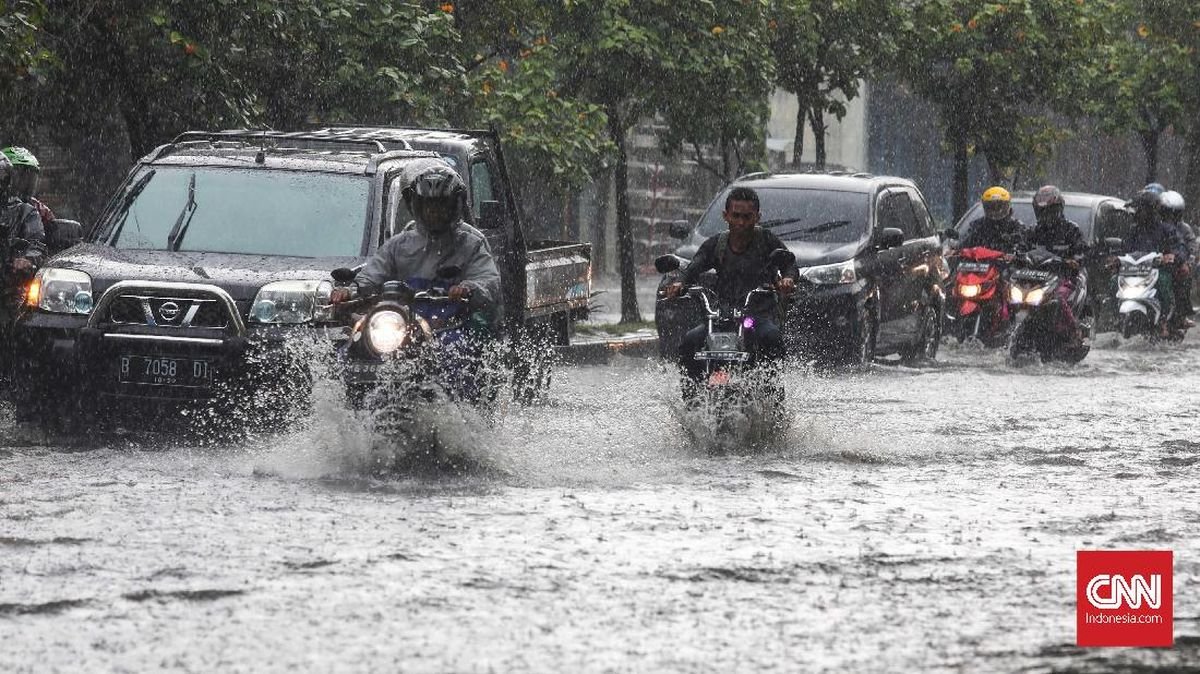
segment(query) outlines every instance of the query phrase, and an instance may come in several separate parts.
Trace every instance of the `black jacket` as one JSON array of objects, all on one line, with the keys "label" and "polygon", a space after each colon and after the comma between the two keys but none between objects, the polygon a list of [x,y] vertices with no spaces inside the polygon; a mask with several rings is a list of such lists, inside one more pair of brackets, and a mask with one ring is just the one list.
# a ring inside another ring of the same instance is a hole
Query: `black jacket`
[{"label": "black jacket", "polygon": [[1072,221],[1063,218],[1058,220],[1038,224],[1028,235],[1027,240],[1028,246],[1042,246],[1048,248],[1059,246],[1066,246],[1067,250],[1063,257],[1076,256],[1086,252],[1088,245],[1084,240],[1080,228]]},{"label": "black jacket", "polygon": [[1013,254],[1025,242],[1026,228],[1016,219],[1010,215],[1002,221],[996,221],[983,217],[978,218],[971,223],[966,236],[961,243],[961,248],[982,247]]},{"label": "black jacket", "polygon": [[[695,284],[702,273],[711,269],[717,270],[716,292],[722,305],[740,307],[749,291],[773,281],[774,270],[769,268],[769,255],[776,249],[786,247],[778,237],[768,229],[756,227],[750,246],[740,255],[728,248],[728,232],[710,237],[703,243],[690,263],[683,271],[683,283],[688,286]],[[794,267],[780,271],[785,275],[796,277],[798,272]],[[726,250],[719,251],[720,243],[725,243]]]},{"label": "black jacket", "polygon": [[[27,257],[35,266],[41,263],[45,250],[45,235],[41,218],[36,208],[14,197],[0,208],[0,239],[3,243],[3,261],[5,265],[17,256]],[[24,239],[29,245],[17,245],[15,239]]]}]

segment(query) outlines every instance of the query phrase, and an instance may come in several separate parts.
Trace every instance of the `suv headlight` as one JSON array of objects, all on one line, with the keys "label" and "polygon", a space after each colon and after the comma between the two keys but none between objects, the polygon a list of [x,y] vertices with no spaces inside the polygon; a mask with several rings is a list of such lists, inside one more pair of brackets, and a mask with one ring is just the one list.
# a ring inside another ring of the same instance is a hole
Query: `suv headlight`
[{"label": "suv headlight", "polygon": [[76,270],[56,268],[43,268],[37,272],[27,291],[26,305],[40,309],[47,312],[73,314],[89,314],[93,307],[93,300],[91,279],[88,274]]},{"label": "suv headlight", "polygon": [[317,320],[329,320],[329,300],[334,286],[328,281],[306,281],[294,280],[269,283],[260,289],[251,305],[250,318],[252,322],[268,324],[299,324]]},{"label": "suv headlight", "polygon": [[854,260],[840,263],[800,268],[799,272],[801,277],[813,283],[823,285],[836,285],[853,283],[857,281],[857,275]]}]

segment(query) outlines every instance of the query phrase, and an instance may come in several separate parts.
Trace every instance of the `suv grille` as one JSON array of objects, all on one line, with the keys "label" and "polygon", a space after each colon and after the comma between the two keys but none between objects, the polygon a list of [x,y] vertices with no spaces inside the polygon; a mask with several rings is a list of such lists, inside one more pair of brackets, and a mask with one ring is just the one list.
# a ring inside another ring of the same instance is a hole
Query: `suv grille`
[{"label": "suv grille", "polygon": [[111,302],[108,311],[108,322],[119,325],[139,325],[157,327],[224,329],[229,326],[230,318],[217,298],[199,297],[172,297],[130,293],[120,295]]}]

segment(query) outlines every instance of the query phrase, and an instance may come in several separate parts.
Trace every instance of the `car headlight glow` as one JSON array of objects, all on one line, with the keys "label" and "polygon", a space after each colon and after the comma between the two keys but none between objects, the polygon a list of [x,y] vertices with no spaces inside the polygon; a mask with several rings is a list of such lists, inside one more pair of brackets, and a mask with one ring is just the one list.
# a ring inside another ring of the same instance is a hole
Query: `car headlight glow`
[{"label": "car headlight glow", "polygon": [[80,271],[50,267],[39,270],[30,284],[26,297],[26,304],[48,312],[72,314],[89,314],[93,307],[93,299],[90,275]]},{"label": "car headlight glow", "polygon": [[854,260],[833,264],[799,268],[800,276],[815,284],[822,285],[837,285],[854,283],[858,280]]},{"label": "car headlight glow", "polygon": [[403,315],[395,311],[383,310],[371,315],[365,331],[369,347],[378,355],[386,355],[394,352],[402,346],[408,334],[408,327],[407,322]]},{"label": "car headlight glow", "polygon": [[329,319],[329,300],[334,286],[328,281],[304,280],[293,280],[269,283],[260,289],[251,305],[250,318],[253,322],[268,324],[298,324]]},{"label": "car headlight glow", "polygon": [[965,284],[958,286],[958,293],[961,297],[968,298],[972,298],[978,296],[981,291],[981,286],[977,284]]}]

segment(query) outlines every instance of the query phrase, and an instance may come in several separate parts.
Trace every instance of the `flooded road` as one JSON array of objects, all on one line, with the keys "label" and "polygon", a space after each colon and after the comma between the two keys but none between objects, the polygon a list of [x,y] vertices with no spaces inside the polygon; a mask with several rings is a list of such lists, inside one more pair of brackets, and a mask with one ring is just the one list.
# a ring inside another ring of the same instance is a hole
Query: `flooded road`
[{"label": "flooded road", "polygon": [[[112,436],[66,442],[0,421],[0,671],[529,671],[782,671],[1047,670],[1122,671],[1144,667],[1200,668],[1200,341],[1164,348],[1125,344],[1105,335],[1080,367],[1007,368],[999,354],[947,346],[938,365],[916,370],[880,364],[867,374],[831,376],[797,370],[787,377],[791,428],[770,449],[718,457],[690,445],[680,423],[675,381],[655,362],[627,360],[608,367],[563,368],[545,406],[506,408],[496,429],[448,410],[441,417],[448,440],[483,466],[470,474],[375,475],[371,455],[382,450],[362,419],[321,397],[306,429],[217,447]],[[1172,549],[1175,554],[1175,647],[1171,649],[1079,649],[1075,648],[1075,552],[1079,549]]]}]

